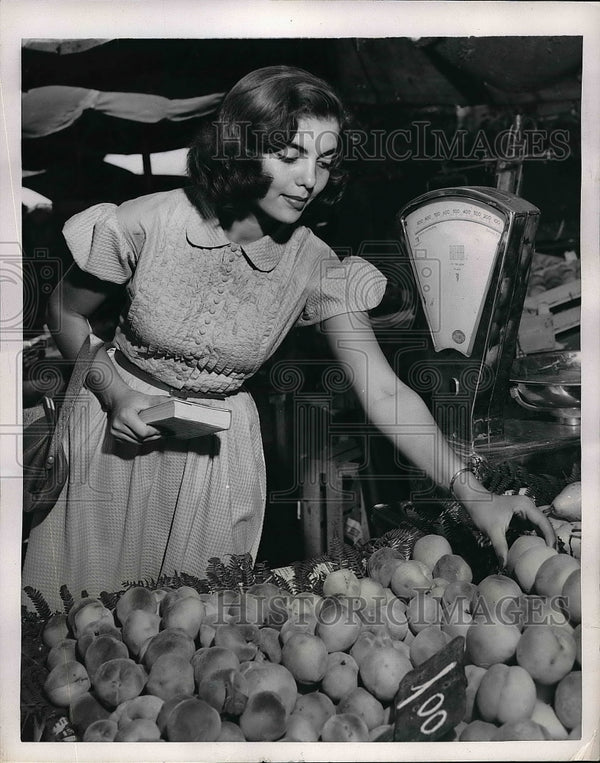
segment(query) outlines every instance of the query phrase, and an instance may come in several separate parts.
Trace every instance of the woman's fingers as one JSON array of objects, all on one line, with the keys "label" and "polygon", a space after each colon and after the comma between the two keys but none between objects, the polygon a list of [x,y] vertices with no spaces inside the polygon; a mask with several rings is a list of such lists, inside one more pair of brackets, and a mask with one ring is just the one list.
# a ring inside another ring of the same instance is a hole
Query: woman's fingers
[{"label": "woman's fingers", "polygon": [[554,547],[556,543],[556,534],[550,522],[543,512],[538,509],[535,505],[532,505],[526,509],[526,518],[541,531],[547,545],[551,547]]}]

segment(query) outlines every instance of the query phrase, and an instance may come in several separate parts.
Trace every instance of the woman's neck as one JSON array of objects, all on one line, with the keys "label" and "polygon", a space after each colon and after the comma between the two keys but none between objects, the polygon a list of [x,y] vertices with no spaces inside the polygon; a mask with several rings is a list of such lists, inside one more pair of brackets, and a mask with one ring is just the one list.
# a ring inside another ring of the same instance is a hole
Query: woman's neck
[{"label": "woman's neck", "polygon": [[221,222],[223,229],[229,240],[240,245],[249,244],[254,242],[268,235],[275,239],[282,237],[287,238],[290,226],[279,222],[265,216],[259,216],[252,212],[242,218],[236,218]]}]

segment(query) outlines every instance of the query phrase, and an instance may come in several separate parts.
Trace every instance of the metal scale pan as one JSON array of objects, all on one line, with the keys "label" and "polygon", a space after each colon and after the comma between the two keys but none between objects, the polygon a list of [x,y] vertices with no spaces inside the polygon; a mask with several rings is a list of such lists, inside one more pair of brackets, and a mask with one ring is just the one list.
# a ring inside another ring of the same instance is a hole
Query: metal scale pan
[{"label": "metal scale pan", "polygon": [[428,348],[422,355],[423,372],[415,375],[429,380],[432,411],[442,429],[450,439],[470,449],[484,450],[526,439],[552,443],[560,433],[546,429],[532,435],[531,431],[515,433],[511,422],[505,421],[505,405],[510,401],[511,373],[517,345],[517,339],[540,212],[535,206],[512,193],[489,187],[455,187],[431,191],[415,199],[399,212],[397,222],[406,245],[428,330]]}]

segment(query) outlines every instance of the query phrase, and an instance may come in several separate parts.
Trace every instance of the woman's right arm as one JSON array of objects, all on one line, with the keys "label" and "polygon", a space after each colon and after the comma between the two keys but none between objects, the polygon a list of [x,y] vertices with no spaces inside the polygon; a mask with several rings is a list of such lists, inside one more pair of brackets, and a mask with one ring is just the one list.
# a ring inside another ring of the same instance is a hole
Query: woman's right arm
[{"label": "woman's right arm", "polygon": [[[47,325],[62,355],[69,360],[74,360],[90,331],[88,319],[107,299],[115,294],[122,286],[101,280],[81,270],[77,265],[73,265],[51,295],[47,307]],[[86,385],[96,396],[109,415],[111,433],[119,439],[130,442],[139,442],[157,439],[161,436],[158,430],[142,422],[138,415],[139,411],[161,401],[165,396],[147,395],[136,391],[127,385],[115,369],[105,350],[100,349],[88,374]]]}]

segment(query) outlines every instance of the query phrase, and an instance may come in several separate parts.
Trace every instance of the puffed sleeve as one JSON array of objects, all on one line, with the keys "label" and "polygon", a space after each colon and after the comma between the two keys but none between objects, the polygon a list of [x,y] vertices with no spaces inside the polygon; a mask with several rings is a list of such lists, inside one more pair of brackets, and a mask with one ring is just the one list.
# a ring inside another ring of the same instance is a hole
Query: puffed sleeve
[{"label": "puffed sleeve", "polygon": [[383,297],[387,281],[384,275],[374,266],[363,258],[356,256],[347,257],[342,262],[333,251],[329,250],[328,254],[320,258],[312,274],[308,287],[308,293],[305,305],[296,325],[303,326],[312,325],[339,314],[371,310],[380,303]]},{"label": "puffed sleeve", "polygon": [[69,219],[63,229],[63,234],[75,261],[80,268],[102,280],[120,284],[127,282],[132,276],[135,269],[140,246],[139,237],[131,227],[127,215],[122,208],[110,203],[101,203],[87,209]]}]

